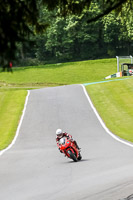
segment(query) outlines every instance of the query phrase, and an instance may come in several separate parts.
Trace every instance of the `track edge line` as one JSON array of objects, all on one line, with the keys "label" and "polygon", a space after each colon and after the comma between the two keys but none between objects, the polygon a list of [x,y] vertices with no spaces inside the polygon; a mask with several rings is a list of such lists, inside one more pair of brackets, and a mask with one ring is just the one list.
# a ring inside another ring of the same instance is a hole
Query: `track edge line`
[{"label": "track edge line", "polygon": [[11,143],[12,144],[8,144],[10,145],[6,148],[0,151],[0,156],[12,147],[15,143],[19,134],[20,128],[24,117],[27,105],[30,93],[29,89],[28,91],[27,89],[28,93],[25,100],[24,108],[22,112],[21,119],[20,117],[19,125],[18,125],[16,133],[14,138]]},{"label": "track edge line", "polygon": [[91,106],[91,107],[93,110],[95,114],[102,126],[109,135],[113,138],[119,142],[120,142],[131,147],[133,147],[133,143],[132,145],[131,143],[126,141],[123,139],[121,139],[114,134],[108,129],[100,116],[92,102],[88,94],[84,85],[82,83],[81,85],[82,87],[86,97],[87,97],[87,99],[89,102]]}]

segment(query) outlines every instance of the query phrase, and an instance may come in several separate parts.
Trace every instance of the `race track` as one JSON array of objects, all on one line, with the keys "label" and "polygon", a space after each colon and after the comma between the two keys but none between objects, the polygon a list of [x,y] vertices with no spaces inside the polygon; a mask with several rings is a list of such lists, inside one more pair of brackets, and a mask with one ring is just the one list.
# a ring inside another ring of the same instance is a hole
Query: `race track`
[{"label": "race track", "polygon": [[[52,88],[48,88],[36,90],[31,90],[26,110],[16,143],[10,149],[0,156],[0,200],[72,200],[120,200],[125,198],[133,193],[133,148],[119,142],[110,136],[103,128],[98,120],[87,99],[81,85],[71,85]],[[61,128],[65,131],[71,133],[82,149],[81,155],[82,153],[83,160],[76,163],[65,157],[58,151],[55,140],[55,132],[57,128]]]}]

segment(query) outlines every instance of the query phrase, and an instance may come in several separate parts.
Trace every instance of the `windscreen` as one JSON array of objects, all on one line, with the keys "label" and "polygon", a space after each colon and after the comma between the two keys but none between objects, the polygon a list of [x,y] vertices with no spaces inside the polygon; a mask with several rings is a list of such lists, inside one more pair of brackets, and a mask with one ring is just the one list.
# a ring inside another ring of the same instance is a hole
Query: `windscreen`
[{"label": "windscreen", "polygon": [[63,145],[65,144],[65,137],[64,137],[60,139],[59,143]]}]

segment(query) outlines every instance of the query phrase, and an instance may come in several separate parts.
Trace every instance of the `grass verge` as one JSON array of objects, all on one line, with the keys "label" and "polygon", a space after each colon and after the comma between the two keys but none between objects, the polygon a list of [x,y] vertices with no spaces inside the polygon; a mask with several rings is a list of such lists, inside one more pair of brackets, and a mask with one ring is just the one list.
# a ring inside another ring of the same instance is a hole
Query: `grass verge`
[{"label": "grass verge", "polygon": [[0,89],[0,150],[1,150],[7,147],[12,141],[15,135],[17,128],[22,112],[24,105],[25,100],[27,93],[27,91],[26,90],[14,89]]},{"label": "grass verge", "polygon": [[1,72],[0,75],[0,86],[3,87],[7,87],[5,86],[12,87],[27,87],[25,86],[32,87],[44,87],[62,85],[85,83],[97,81],[104,80],[104,76],[105,77],[116,72],[116,59],[103,59],[99,60],[93,60],[78,62],[74,62],[59,64],[55,64],[39,66],[27,67],[21,67],[17,68],[16,66],[13,70],[14,71],[13,73],[5,72]]},{"label": "grass verge", "polygon": [[132,128],[133,116],[133,106],[132,102],[133,98],[133,78],[121,81],[113,82],[102,83],[94,85],[90,85],[86,87],[87,91],[88,91],[93,103],[106,125],[113,133],[126,140],[133,142],[133,132]]}]

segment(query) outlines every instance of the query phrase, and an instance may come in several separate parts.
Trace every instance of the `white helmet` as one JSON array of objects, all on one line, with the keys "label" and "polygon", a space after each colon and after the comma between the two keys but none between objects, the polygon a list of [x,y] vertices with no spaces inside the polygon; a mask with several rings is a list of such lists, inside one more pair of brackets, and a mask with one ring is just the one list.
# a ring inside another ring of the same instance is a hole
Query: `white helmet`
[{"label": "white helmet", "polygon": [[56,131],[56,135],[59,136],[63,133],[61,129],[57,129]]}]

